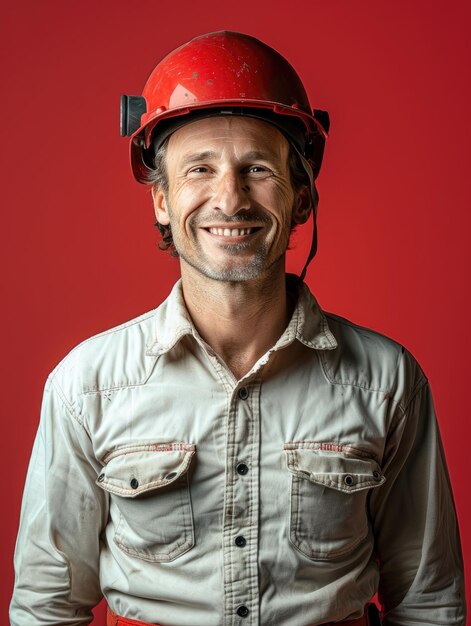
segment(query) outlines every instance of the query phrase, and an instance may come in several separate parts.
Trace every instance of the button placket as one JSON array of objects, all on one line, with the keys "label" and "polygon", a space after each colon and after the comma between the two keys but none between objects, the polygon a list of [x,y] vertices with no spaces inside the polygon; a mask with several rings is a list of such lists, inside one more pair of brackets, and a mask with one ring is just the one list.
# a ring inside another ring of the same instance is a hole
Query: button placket
[{"label": "button placket", "polygon": [[[250,394],[247,387],[242,387],[233,393],[228,421],[227,442],[226,483],[226,513],[224,521],[224,561],[225,613],[227,626],[236,626],[243,619],[244,624],[258,626],[258,556],[257,552],[258,540],[258,514],[259,418],[258,402],[260,385],[250,382]],[[230,517],[229,510],[234,514]]]}]

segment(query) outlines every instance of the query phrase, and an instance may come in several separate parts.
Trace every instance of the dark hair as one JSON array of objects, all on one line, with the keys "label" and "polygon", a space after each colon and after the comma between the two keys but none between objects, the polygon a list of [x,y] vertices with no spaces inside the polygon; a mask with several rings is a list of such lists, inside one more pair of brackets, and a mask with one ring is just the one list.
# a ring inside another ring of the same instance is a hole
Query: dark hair
[{"label": "dark hair", "polygon": [[[150,170],[146,181],[153,186],[157,186],[161,188],[166,196],[170,187],[166,165],[166,159],[169,137],[167,137],[157,151],[153,160],[154,164],[154,169]],[[303,186],[310,186],[310,182],[309,177],[304,167],[299,154],[290,142],[290,147],[288,159],[291,181],[295,192],[299,191]],[[162,236],[162,240],[157,246],[162,250],[169,251],[172,256],[179,256],[174,247],[170,225],[162,225],[157,220],[155,224]]]}]

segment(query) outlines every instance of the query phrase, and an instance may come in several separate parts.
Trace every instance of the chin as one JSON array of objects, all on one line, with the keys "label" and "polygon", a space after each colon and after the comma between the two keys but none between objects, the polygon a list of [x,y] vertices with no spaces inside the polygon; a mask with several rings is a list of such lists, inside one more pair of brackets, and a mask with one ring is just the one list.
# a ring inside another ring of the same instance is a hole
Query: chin
[{"label": "chin", "polygon": [[207,268],[209,267],[202,268],[198,268],[200,272],[210,279],[227,282],[245,282],[259,278],[262,272],[261,268],[253,265],[236,268]]}]

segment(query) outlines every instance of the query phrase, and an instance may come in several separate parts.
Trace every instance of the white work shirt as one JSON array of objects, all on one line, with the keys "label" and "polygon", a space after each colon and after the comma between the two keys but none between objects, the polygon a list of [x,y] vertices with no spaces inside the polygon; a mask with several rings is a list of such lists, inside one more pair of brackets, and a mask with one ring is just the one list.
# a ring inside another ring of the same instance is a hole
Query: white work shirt
[{"label": "white work shirt", "polygon": [[278,341],[239,382],[195,330],[184,305],[180,282],[167,300],[154,311],[83,342],[64,359],[49,377],[25,490],[16,555],[16,585],[11,606],[11,626],[88,624],[103,592],[113,612],[137,620],[171,626],[304,626],[357,618],[378,589],[385,609],[385,626],[465,625],[465,614],[461,552],[452,496],[427,380],[411,355],[401,346],[379,334],[322,311],[304,284],[290,323]]}]

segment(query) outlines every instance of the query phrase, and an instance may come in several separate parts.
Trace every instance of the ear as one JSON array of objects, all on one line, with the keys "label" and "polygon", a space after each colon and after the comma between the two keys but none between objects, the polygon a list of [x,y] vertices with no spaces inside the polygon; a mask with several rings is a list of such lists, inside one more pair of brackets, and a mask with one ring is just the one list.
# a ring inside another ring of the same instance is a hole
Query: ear
[{"label": "ear", "polygon": [[152,188],[152,194],[155,214],[157,222],[163,225],[168,225],[170,222],[167,203],[164,191],[160,186],[154,185]]},{"label": "ear", "polygon": [[310,188],[305,184],[297,193],[296,202],[292,218],[293,224],[296,225],[305,223],[308,219],[314,207],[313,204],[317,204],[317,192],[314,186],[315,196],[314,198],[311,197]]}]

